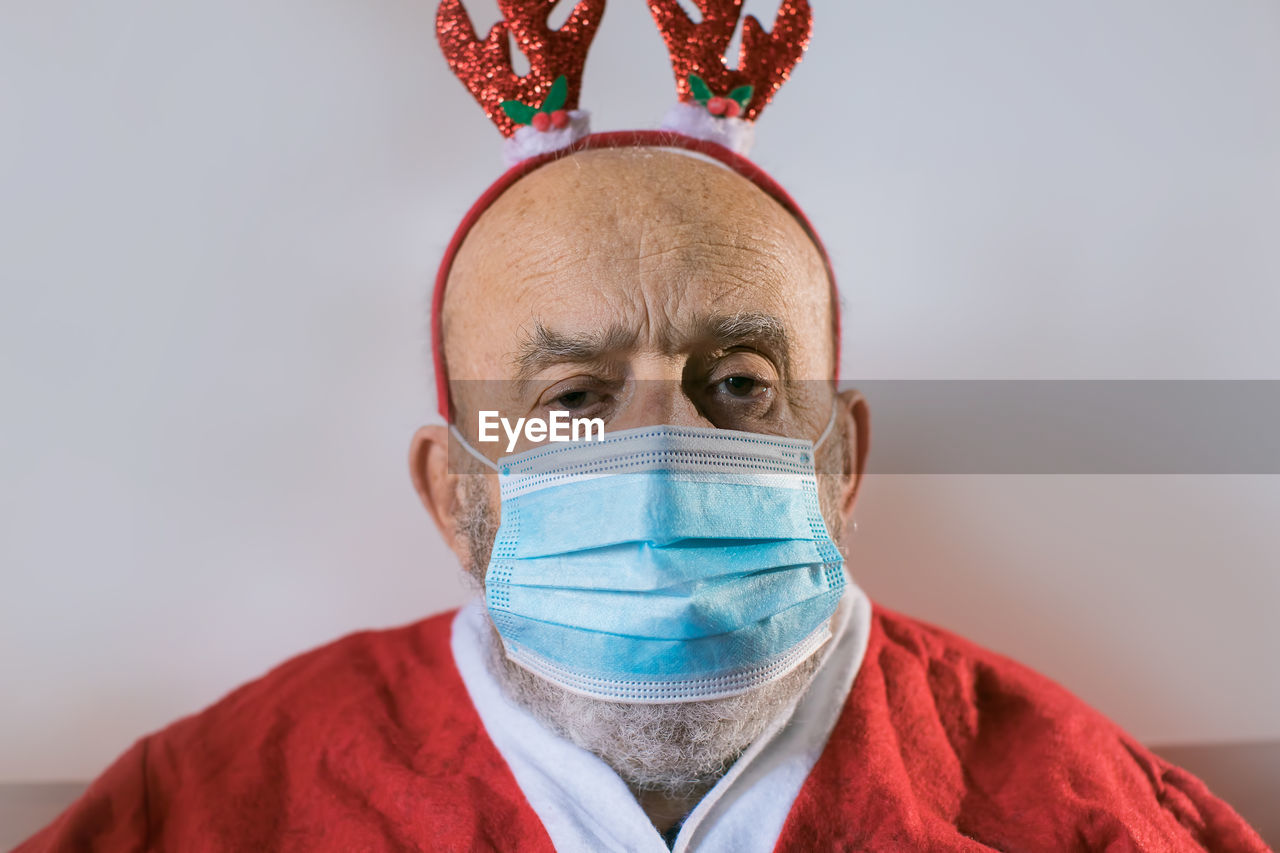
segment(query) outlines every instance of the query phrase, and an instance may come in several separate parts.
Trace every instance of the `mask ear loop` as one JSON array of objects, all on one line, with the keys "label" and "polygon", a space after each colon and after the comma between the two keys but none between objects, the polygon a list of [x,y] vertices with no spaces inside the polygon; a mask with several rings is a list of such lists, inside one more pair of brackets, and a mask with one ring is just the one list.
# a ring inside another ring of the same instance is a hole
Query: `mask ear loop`
[{"label": "mask ear loop", "polygon": [[498,470],[498,466],[473,447],[462,435],[455,425],[449,424],[449,431],[456,441],[469,453],[484,465],[496,471]]},{"label": "mask ear loop", "polygon": [[[813,445],[813,450],[815,457],[817,449],[826,439],[831,433],[834,427],[837,417],[839,409],[838,403],[833,401],[831,416],[827,424],[822,433]],[[856,534],[858,526],[856,519],[852,519],[852,524],[853,532]],[[848,559],[842,547],[841,553]]]},{"label": "mask ear loop", "polygon": [[828,438],[832,431],[836,422],[839,409],[838,404],[833,401],[831,414],[826,426],[819,437],[812,446],[812,450],[816,452],[820,445]]}]

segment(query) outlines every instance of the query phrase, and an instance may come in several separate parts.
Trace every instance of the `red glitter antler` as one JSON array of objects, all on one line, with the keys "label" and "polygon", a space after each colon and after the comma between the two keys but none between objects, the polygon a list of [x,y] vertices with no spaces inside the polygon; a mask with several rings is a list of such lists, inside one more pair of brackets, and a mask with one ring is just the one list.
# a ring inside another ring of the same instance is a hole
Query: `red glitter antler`
[{"label": "red glitter antler", "polygon": [[[452,70],[473,94],[491,120],[505,136],[511,137],[519,126],[502,108],[503,101],[517,101],[535,108],[546,100],[557,77],[566,76],[568,87],[564,108],[576,109],[586,55],[604,10],[605,0],[580,0],[563,26],[555,31],[548,26],[548,16],[560,0],[497,0],[504,20],[494,25],[483,42],[479,39],[461,0],[441,0],[436,20],[439,43]],[[530,62],[530,73],[521,77],[512,68],[509,32]]]},{"label": "red glitter antler", "polygon": [[[744,21],[737,69],[727,68],[725,53],[733,36],[741,12],[742,0],[693,0],[703,15],[701,22],[695,24],[675,0],[648,0],[652,15],[667,44],[676,78],[678,95],[682,101],[697,100],[705,103],[708,94],[721,103],[746,93],[745,86],[752,86],[749,97],[742,106],[742,119],[754,120],[785,81],[807,47],[812,29],[812,14],[807,0],[783,0],[771,31],[766,33],[754,16],[748,15]],[[700,79],[710,91],[696,92],[700,85],[696,79],[691,85],[691,75]],[[719,105],[711,105],[716,115],[721,114]]]}]

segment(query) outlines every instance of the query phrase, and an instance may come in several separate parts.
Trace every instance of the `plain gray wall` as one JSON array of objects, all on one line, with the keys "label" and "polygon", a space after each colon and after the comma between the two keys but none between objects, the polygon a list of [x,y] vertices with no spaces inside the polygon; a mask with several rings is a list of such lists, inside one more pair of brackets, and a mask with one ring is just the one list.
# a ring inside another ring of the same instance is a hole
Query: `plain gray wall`
[{"label": "plain gray wall", "polygon": [[[424,308],[436,261],[458,217],[500,169],[500,140],[436,51],[431,0],[212,2],[10,0],[0,7],[0,567],[0,780],[89,778],[141,734],[198,709],[288,656],[355,629],[403,623],[459,603],[468,591],[408,485],[405,460],[411,430],[434,417]],[[869,378],[1280,378],[1280,6],[1272,0],[815,2],[819,27],[808,57],[761,120],[755,157],[797,195],[832,248],[846,300],[845,375]],[[1275,476],[877,477],[862,494],[852,572],[878,601],[950,627],[1044,670],[1149,742],[1280,738],[1280,619],[1280,484]],[[656,125],[674,92],[663,46],[641,2],[612,2],[587,71],[583,97],[599,129]],[[494,3],[469,4],[486,28]],[[773,3],[746,4],[771,22]]]}]

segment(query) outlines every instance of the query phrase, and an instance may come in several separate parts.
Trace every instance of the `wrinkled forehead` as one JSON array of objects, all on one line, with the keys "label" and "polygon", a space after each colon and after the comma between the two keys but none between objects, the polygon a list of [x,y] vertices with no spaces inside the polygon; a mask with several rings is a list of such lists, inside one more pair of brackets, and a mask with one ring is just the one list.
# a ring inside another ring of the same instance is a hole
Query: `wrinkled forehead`
[{"label": "wrinkled forehead", "polygon": [[578,335],[592,330],[613,335],[617,343],[658,352],[674,352],[701,329],[749,317],[789,338],[796,369],[811,379],[833,375],[831,286],[822,254],[797,219],[751,181],[718,164],[683,152],[635,148],[581,152],[533,171],[508,188],[476,222],[453,260],[443,307],[445,355],[452,379],[506,379],[517,366],[519,352],[534,335]]}]

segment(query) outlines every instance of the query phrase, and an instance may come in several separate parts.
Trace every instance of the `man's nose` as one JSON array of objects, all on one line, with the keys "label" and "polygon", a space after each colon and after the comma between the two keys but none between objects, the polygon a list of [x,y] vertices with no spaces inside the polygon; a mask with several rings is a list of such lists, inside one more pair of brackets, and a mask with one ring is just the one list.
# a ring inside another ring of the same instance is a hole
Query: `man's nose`
[{"label": "man's nose", "polygon": [[684,386],[682,360],[654,358],[638,360],[632,364],[633,391],[628,397],[626,403],[609,424],[609,429],[614,430],[656,425],[697,426],[705,427],[714,426],[698,409]]}]

